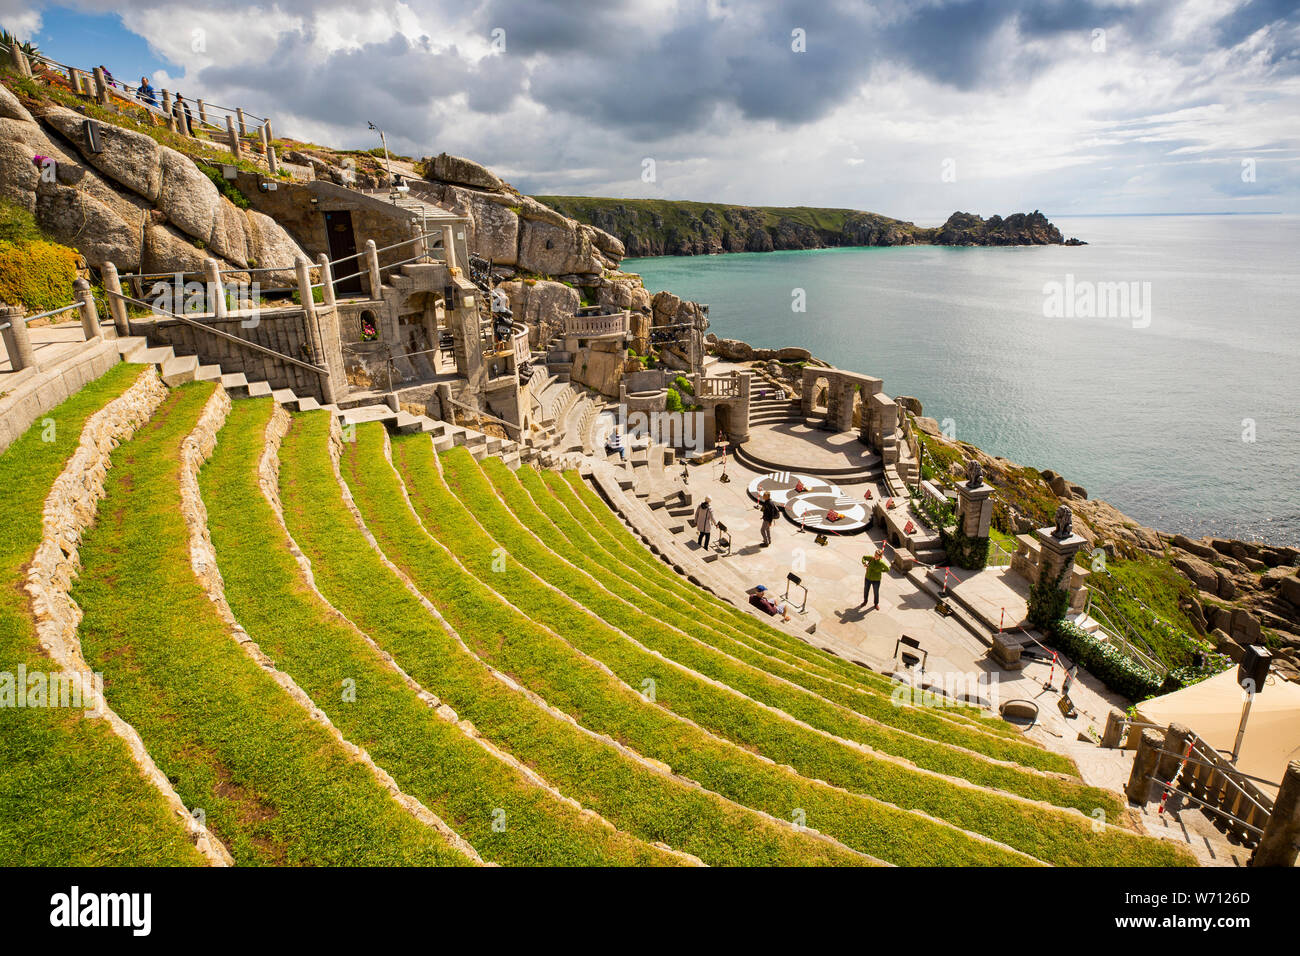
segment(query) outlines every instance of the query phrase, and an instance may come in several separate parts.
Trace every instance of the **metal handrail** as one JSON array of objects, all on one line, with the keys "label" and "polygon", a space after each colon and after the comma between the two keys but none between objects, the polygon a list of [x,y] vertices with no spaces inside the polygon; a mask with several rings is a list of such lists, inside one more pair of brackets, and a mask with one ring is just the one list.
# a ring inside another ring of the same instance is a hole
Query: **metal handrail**
[{"label": "metal handrail", "polygon": [[67,306],[34,315],[24,317],[24,322],[29,323],[36,320],[44,318],[51,317],[79,308],[82,303],[76,302]]},{"label": "metal handrail", "polygon": [[159,308],[155,305],[120,293],[109,291],[106,294],[149,309],[156,314],[165,315],[233,343],[282,360],[294,365],[327,377],[331,374],[329,369],[320,367],[250,341],[212,327],[195,319]]},{"label": "metal handrail", "polygon": [[[1088,602],[1084,611],[1090,613],[1094,606],[1099,607],[1103,619],[1093,618],[1101,623],[1109,623],[1110,619],[1116,619],[1137,643],[1141,644],[1147,654],[1155,655],[1156,651],[1150,645],[1137,631],[1127,619],[1126,615],[1113,603],[1105,593],[1089,585],[1085,584],[1088,594]],[[1111,630],[1119,630],[1112,623]]]}]

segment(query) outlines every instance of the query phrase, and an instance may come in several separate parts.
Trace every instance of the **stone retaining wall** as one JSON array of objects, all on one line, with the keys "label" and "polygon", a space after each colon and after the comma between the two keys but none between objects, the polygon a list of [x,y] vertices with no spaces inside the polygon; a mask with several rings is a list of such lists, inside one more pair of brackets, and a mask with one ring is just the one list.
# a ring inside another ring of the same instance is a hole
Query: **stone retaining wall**
[{"label": "stone retaining wall", "polygon": [[[121,395],[92,416],[84,426],[78,448],[55,482],[45,503],[43,518],[43,539],[29,567],[26,588],[30,596],[41,646],[62,669],[88,677],[93,673],[84,659],[78,633],[82,612],[70,596],[71,584],[79,569],[79,544],[85,531],[95,520],[99,500],[105,496],[105,484],[112,451],[147,421],[169,393],[151,366]],[[91,680],[87,710],[94,710],[124,742],[145,778],[160,792],[199,850],[213,865],[231,865],[234,861],[222,843],[190,813],[166,776],[153,761],[137,731],[111,709]]]}]

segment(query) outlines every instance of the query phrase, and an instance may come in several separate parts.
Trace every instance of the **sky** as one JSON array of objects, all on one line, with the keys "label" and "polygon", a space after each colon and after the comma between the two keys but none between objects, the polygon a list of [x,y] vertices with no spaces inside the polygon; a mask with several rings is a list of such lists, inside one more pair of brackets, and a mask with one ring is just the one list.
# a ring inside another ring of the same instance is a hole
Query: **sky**
[{"label": "sky", "polygon": [[276,133],[343,149],[379,145],[370,120],[386,131],[390,149],[417,157],[447,151],[484,163],[526,193],[670,198],[747,204],[851,207],[930,224],[959,209],[987,216],[1039,209],[1051,217],[1115,213],[1300,212],[1300,3],[1295,0],[779,0],[417,0],[367,3],[301,0],[249,4],[235,0],[66,0],[59,5],[0,0],[0,23],[62,62],[88,67],[103,63],[118,77],[149,76],[156,86],[272,118]]}]

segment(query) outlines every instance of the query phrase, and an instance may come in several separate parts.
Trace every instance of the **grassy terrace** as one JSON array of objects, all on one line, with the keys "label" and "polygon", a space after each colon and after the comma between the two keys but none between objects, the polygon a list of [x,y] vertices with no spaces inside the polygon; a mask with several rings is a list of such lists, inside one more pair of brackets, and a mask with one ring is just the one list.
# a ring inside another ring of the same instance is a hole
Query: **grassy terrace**
[{"label": "grassy terrace", "polygon": [[[483,557],[491,564],[496,543],[472,526],[469,514],[448,494],[447,520],[429,537],[404,504],[399,476],[382,456],[383,429],[362,426],[345,456],[344,473],[372,532],[386,552],[435,603],[446,599],[445,616],[458,618],[457,628],[474,628],[493,636],[474,650],[589,728],[606,734],[739,803],[786,819],[803,817],[807,825],[859,850],[889,861],[960,865],[1024,864],[1026,858],[909,813],[802,777],[713,736],[657,706],[574,649],[600,637],[601,627],[577,620],[561,637],[538,622],[537,585],[507,556],[503,573],[488,572],[510,599],[508,603],[480,577],[467,573],[437,540],[454,547],[456,556],[473,566]],[[668,665],[654,661],[637,676],[638,688],[649,678],[661,687],[676,686]]]},{"label": "grassy terrace", "polygon": [[[0,866],[197,865],[205,863],[158,791],[145,780],[122,742],[103,721],[85,718],[82,711],[65,708],[4,708],[0,708]],[[87,419],[127,389],[146,369],[121,363],[40,419],[0,456],[0,484],[6,499],[0,511],[0,572],[6,585],[0,589],[0,671],[16,674],[20,665],[32,672],[51,670],[51,660],[40,650],[24,584],[26,567],[41,541],[43,502],[74,452]]]},{"label": "grassy terrace", "polygon": [[[574,471],[563,475],[548,471],[539,478],[525,473],[522,479],[546,513],[557,521],[555,501],[570,510],[570,515],[597,537],[606,551],[642,571],[668,589],[691,602],[697,615],[731,628],[734,634],[757,649],[856,688],[867,695],[888,701],[895,685],[886,677],[842,659],[758,619],[690,585],[642,545]],[[945,721],[969,725],[991,733],[1017,738],[1021,735],[999,718],[981,717],[973,706],[937,711],[934,716]],[[1060,756],[1061,764],[1045,768],[1075,773],[1073,763]],[[541,491],[543,483],[551,498]]]},{"label": "grassy terrace", "polygon": [[[528,686],[526,661],[536,628],[503,605],[491,592],[447,563],[428,569],[425,594],[473,653],[467,653],[385,565],[357,527],[334,478],[328,452],[329,419],[326,413],[297,414],[282,450],[281,489],[291,534],[312,562],[317,585],[329,601],[387,651],[418,682],[472,722],[489,739],[535,769],[567,795],[592,807],[626,832],[694,854],[713,865],[858,865],[863,857],[812,835],[779,825],[718,796],[665,777],[525,698],[493,677],[479,657],[520,659],[521,668],[503,668]],[[356,490],[358,467],[365,465],[393,477],[383,456],[351,452],[345,462],[345,472]],[[387,526],[379,521],[370,528],[394,560],[401,564]],[[401,512],[393,527],[398,534],[419,533],[398,498]],[[358,433],[376,453],[382,436],[362,425]],[[783,817],[800,804],[782,803]]]},{"label": "grassy terrace", "polygon": [[[920,735],[973,750],[998,759],[1010,759],[1029,767],[1073,774],[1075,769],[1070,761],[1021,739],[1004,721],[971,717],[979,711],[966,705],[939,710],[895,705],[888,691],[860,678],[871,674],[827,654],[822,656],[858,673],[841,674],[817,662],[816,649],[746,615],[746,628],[726,613],[735,609],[688,583],[631,538],[625,541],[601,525],[558,475],[552,490],[540,476],[527,471],[519,476],[535,505],[556,525],[572,547],[600,557],[601,565],[611,561],[624,572],[618,578],[669,605],[675,604],[695,622],[695,634],[711,644],[869,718]],[[801,644],[804,657],[767,642],[764,638]],[[495,462],[485,464],[490,476],[495,476]],[[598,501],[594,504],[610,518],[610,510]]]},{"label": "grassy terrace", "polygon": [[[1042,749],[941,720],[931,710],[897,706],[881,695],[865,695],[815,676],[785,660],[760,652],[699,611],[699,601],[692,595],[667,590],[645,576],[637,565],[624,562],[616,553],[602,548],[599,541],[560,507],[558,514],[543,513],[519,482],[538,479],[531,471],[518,478],[498,461],[489,459],[482,466],[497,492],[509,505],[513,514],[556,551],[642,611],[751,666],[742,672],[747,675],[758,673],[777,696],[758,690],[752,679],[742,681],[745,692],[828,731],[853,738],[863,730],[860,715],[880,724],[947,744],[964,747],[993,758],[1044,769],[1060,770],[1059,764],[1042,759],[1052,755]],[[673,658],[720,679],[725,679],[709,666],[709,656],[689,647]],[[449,477],[457,474],[460,462],[445,457]],[[798,692],[771,679],[773,674],[805,689]],[[892,731],[886,731],[906,747],[918,744]],[[652,641],[668,637],[661,628],[650,627]],[[635,624],[646,631],[644,617]],[[742,685],[727,679],[728,684],[742,690]],[[885,740],[879,745],[889,750]]]},{"label": "grassy terrace", "polygon": [[209,512],[209,527],[231,608],[253,639],[323,707],[348,739],[367,750],[377,763],[392,774],[404,791],[416,797],[467,839],[485,860],[506,865],[664,865],[681,859],[593,819],[534,784],[435,714],[363,638],[314,593],[290,551],[290,541],[259,488],[258,469],[273,405],[268,398],[235,402],[214,455],[201,474],[202,493]]},{"label": "grassy terrace", "polygon": [[82,551],[83,570],[73,594],[85,613],[81,631],[86,660],[104,675],[108,701],[137,731],[188,807],[204,810],[208,825],[241,864],[452,865],[468,863],[437,831],[418,822],[383,789],[367,768],[351,760],[337,742],[238,647],[191,572],[187,528],[179,506],[180,448],[214,389],[207,383],[194,383],[175,390],[149,424],[116,451],[98,524],[90,531]]},{"label": "grassy terrace", "polygon": [[[396,456],[407,478],[407,486],[427,527],[487,584],[499,583],[512,604],[602,661],[633,687],[652,674],[658,702],[751,750],[755,750],[806,775],[900,806],[915,808],[1053,863],[1108,864],[1129,860],[1174,862],[1179,858],[1163,846],[1116,829],[1093,835],[1089,821],[1072,814],[1046,812],[994,794],[955,786],[886,761],[877,760],[798,726],[680,671],[637,648],[610,629],[615,626],[674,660],[699,664],[698,645],[660,625],[661,616],[622,603],[554,555],[558,552],[579,561],[581,553],[553,536],[539,545],[515,519],[546,519],[520,500],[521,510],[512,515],[467,452],[461,448],[441,455],[447,481],[463,501],[476,503],[474,514],[493,536],[489,538],[471,524],[468,513],[442,489],[427,438],[416,436],[395,442]],[[1030,783],[1062,788],[1088,810],[1101,806],[1112,820],[1120,807],[1110,792],[1025,774]],[[583,607],[570,604],[525,575],[493,567],[497,546],[505,547],[508,563],[515,561],[541,575]],[[711,669],[712,678],[747,691],[756,683],[743,668],[720,666]],[[505,468],[491,464],[505,490],[515,479]],[[918,746],[941,750],[940,745],[911,741]],[[1010,776],[1015,768],[993,767]]]}]

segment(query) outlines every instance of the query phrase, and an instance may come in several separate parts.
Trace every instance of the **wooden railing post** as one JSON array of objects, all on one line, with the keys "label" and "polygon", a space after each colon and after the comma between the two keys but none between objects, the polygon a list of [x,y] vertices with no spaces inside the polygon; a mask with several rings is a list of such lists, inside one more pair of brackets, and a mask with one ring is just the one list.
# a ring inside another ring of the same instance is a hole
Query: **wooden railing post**
[{"label": "wooden railing post", "polygon": [[278,175],[279,169],[278,160],[275,148],[268,145],[266,152],[269,174],[273,175]]},{"label": "wooden railing post", "polygon": [[95,96],[101,105],[107,105],[109,101],[109,95],[107,81],[102,67],[95,67],[93,71],[95,90]]},{"label": "wooden railing post", "polygon": [[372,238],[366,241],[365,254],[370,284],[370,295],[372,299],[382,299],[382,280],[376,243]]},{"label": "wooden railing post", "polygon": [[238,124],[238,128],[240,136],[248,136],[245,116],[242,108],[236,108],[236,115]]},{"label": "wooden railing post", "polygon": [[102,331],[99,325],[98,311],[87,280],[79,277],[73,284],[74,291],[81,302],[80,314],[84,332],[87,341],[102,337]]},{"label": "wooden railing post", "polygon": [[21,306],[7,306],[0,302],[0,324],[9,323],[10,327],[2,332],[12,371],[18,371],[36,366],[35,356],[25,318],[25,309]]},{"label": "wooden railing post", "polygon": [[110,261],[104,263],[102,270],[106,290],[108,294],[108,302],[109,310],[119,337],[126,337],[130,335],[128,312],[125,301],[121,298],[122,290],[119,274],[115,264]]},{"label": "wooden railing post", "polygon": [[234,122],[232,116],[226,115],[226,125],[228,144],[230,151],[235,158],[240,157],[241,144],[234,127]]},{"label": "wooden railing post", "polygon": [[224,284],[223,286],[218,263],[214,257],[204,258],[203,268],[208,297],[214,319],[225,319],[228,314]]},{"label": "wooden railing post", "polygon": [[82,72],[78,69],[74,67],[69,67],[69,81],[74,93],[79,95],[83,93],[83,79]]},{"label": "wooden railing post", "polygon": [[196,100],[197,105],[199,121],[201,125],[206,126],[208,121],[204,99],[200,98]]},{"label": "wooden railing post", "polygon": [[1143,732],[1125,791],[1127,797],[1130,802],[1141,805],[1145,804],[1152,784],[1151,778],[1155,770],[1163,740],[1163,736],[1150,728]]}]

